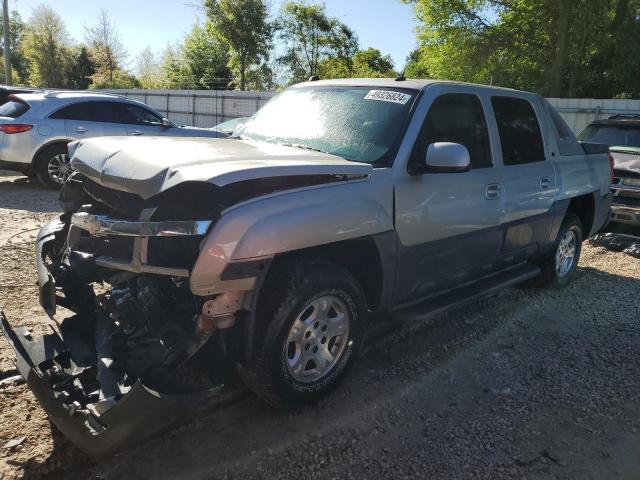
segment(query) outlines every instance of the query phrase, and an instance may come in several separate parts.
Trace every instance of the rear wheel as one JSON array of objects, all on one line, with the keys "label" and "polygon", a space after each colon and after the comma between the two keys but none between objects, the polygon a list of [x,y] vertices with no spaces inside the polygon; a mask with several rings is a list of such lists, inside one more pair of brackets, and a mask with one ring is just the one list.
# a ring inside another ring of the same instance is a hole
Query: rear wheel
[{"label": "rear wheel", "polygon": [[264,291],[263,314],[258,320],[255,339],[257,353],[251,366],[240,371],[248,387],[273,406],[288,408],[315,401],[332,390],[342,379],[353,363],[363,343],[367,311],[365,297],[359,284],[348,271],[329,261],[318,259],[292,259],[275,266],[275,271],[270,274]]},{"label": "rear wheel", "polygon": [[575,214],[567,213],[560,228],[552,249],[549,252],[543,259],[540,265],[542,270],[539,283],[543,286],[561,288],[569,284],[575,276],[576,271],[580,256],[583,237],[583,233],[581,221]]},{"label": "rear wheel", "polygon": [[38,157],[36,168],[37,175],[40,181],[46,185],[53,188],[60,188],[66,181],[73,171],[70,163],[70,159],[66,145],[62,144],[49,147],[42,151]]}]

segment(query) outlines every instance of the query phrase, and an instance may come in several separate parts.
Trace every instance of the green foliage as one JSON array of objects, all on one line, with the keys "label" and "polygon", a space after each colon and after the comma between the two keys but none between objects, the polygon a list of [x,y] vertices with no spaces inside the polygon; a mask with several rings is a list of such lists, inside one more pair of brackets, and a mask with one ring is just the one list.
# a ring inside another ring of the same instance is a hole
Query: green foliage
[{"label": "green foliage", "polygon": [[71,60],[70,40],[63,21],[61,17],[49,7],[42,5],[34,10],[26,26],[20,49],[21,53],[29,63],[28,78],[28,83],[38,86],[55,87],[66,87],[67,82],[64,76],[65,67]]},{"label": "green foliage", "polygon": [[191,32],[185,37],[183,44],[167,47],[162,57],[161,68],[164,78],[161,82],[165,88],[197,88],[202,89],[227,87],[231,73],[229,67],[230,57],[227,47],[216,35],[211,23],[207,21],[204,26],[194,25]]},{"label": "green foliage", "polygon": [[142,88],[151,89],[160,88],[162,83],[162,74],[160,61],[149,45],[139,54],[137,61],[137,77]]},{"label": "green foliage", "polygon": [[333,57],[324,59],[319,66],[318,73],[321,78],[377,78],[394,77],[398,74],[394,71],[393,62],[389,55],[383,56],[379,50],[374,48],[369,48],[365,50],[360,50],[351,58],[349,62],[339,58]]},{"label": "green foliage", "polygon": [[285,50],[278,60],[289,69],[291,83],[305,80],[309,77],[320,73],[320,68],[323,63],[328,62],[326,68],[337,73],[343,71],[351,71],[353,57],[358,49],[358,40],[354,31],[337,19],[328,16],[324,4],[314,4],[303,1],[288,1],[283,4],[276,25],[278,36],[285,46]]},{"label": "green foliage", "polygon": [[65,87],[75,89],[88,89],[92,81],[92,76],[97,72],[94,64],[85,45],[81,45],[72,48],[70,51],[70,56],[69,60],[66,64],[64,69]]},{"label": "green foliage", "polygon": [[[25,33],[26,26],[20,15],[17,11],[10,12],[10,54],[12,69],[12,78],[14,84],[21,84],[28,81],[28,61],[24,55],[20,47]],[[1,12],[0,13],[0,38],[4,39],[4,27]],[[0,50],[0,56],[2,56],[2,69],[4,72],[4,45]]]},{"label": "green foliage", "polygon": [[237,83],[241,91],[246,88],[246,82],[247,70],[262,63],[268,59],[272,36],[272,28],[268,21],[268,8],[264,0],[205,0],[205,7],[212,31],[228,46],[230,53],[229,65],[238,79]]},{"label": "green foliage", "polygon": [[637,80],[640,73],[640,0],[403,0],[413,4],[419,23],[417,30],[419,48],[410,55],[406,71],[409,76],[422,76],[493,84],[535,91],[547,96],[611,97],[623,93],[640,96],[640,84]]},{"label": "green foliage", "polygon": [[86,40],[91,59],[95,67],[95,72],[92,76],[92,88],[127,88],[132,82],[132,76],[122,68],[128,56],[121,41],[119,33],[116,27],[110,20],[105,10],[101,10],[97,23],[93,26],[85,29]]}]

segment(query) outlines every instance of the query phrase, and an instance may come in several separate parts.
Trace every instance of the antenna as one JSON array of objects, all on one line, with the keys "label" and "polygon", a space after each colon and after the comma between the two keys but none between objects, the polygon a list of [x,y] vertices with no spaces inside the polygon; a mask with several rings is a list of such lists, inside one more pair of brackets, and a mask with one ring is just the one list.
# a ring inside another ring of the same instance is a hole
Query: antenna
[{"label": "antenna", "polygon": [[399,76],[395,78],[395,81],[406,81],[405,72],[406,68],[405,66]]}]

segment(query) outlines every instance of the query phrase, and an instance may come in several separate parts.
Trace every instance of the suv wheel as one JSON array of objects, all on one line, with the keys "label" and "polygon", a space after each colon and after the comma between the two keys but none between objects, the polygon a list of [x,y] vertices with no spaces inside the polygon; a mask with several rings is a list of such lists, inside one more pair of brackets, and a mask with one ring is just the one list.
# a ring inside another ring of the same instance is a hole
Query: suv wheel
[{"label": "suv wheel", "polygon": [[317,259],[293,259],[276,266],[267,279],[267,286],[261,295],[264,315],[257,319],[255,342],[257,355],[250,366],[240,371],[249,388],[270,404],[281,408],[294,407],[317,400],[334,388],[344,376],[353,363],[362,346],[367,314],[365,296],[359,284],[348,271],[329,261]]},{"label": "suv wheel", "polygon": [[580,256],[583,237],[583,233],[581,221],[575,214],[567,213],[558,233],[557,237],[552,249],[543,260],[541,264],[542,271],[541,280],[543,285],[551,287],[562,288],[571,282],[575,276],[576,271]]},{"label": "suv wheel", "polygon": [[49,147],[42,151],[38,157],[36,168],[38,179],[46,185],[53,188],[60,188],[66,181],[73,171],[70,163],[70,159],[66,145],[61,144]]}]

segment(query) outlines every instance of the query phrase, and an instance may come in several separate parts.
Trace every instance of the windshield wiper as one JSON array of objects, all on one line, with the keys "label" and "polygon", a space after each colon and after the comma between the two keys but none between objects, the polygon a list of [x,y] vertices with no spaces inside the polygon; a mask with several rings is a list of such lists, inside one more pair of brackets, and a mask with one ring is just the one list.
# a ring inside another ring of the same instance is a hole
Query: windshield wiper
[{"label": "windshield wiper", "polygon": [[281,143],[278,145],[289,147],[297,148],[302,149],[309,150],[326,154],[329,154],[329,152],[302,144],[290,143]]}]

